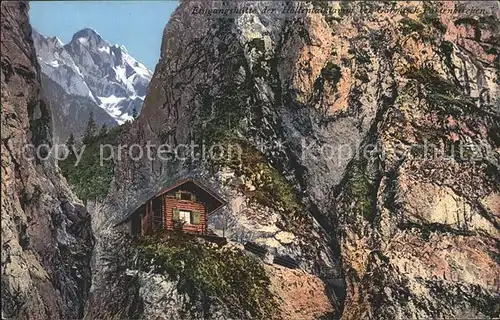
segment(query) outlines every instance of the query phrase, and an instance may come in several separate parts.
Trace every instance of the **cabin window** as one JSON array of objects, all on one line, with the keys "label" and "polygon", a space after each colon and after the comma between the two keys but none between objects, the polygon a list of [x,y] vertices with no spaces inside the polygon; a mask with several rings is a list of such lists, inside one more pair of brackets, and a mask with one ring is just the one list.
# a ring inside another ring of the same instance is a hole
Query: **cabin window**
[{"label": "cabin window", "polygon": [[193,194],[189,192],[181,191],[177,191],[175,195],[178,200],[189,200],[194,201],[196,200],[196,196]]},{"label": "cabin window", "polygon": [[199,212],[192,212],[192,224],[198,225],[196,224],[201,224],[201,213]]},{"label": "cabin window", "polygon": [[183,221],[187,224],[191,224],[191,212],[189,211],[183,210],[179,210],[179,220]]}]

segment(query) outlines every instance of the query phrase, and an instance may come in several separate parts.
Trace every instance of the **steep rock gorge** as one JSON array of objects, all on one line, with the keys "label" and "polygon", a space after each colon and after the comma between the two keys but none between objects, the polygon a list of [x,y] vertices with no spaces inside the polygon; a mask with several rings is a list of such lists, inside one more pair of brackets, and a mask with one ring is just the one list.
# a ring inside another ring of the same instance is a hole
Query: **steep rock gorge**
[{"label": "steep rock gorge", "polygon": [[[182,1],[165,28],[161,53],[139,120],[125,126],[119,143],[130,146],[202,143],[206,145],[240,146],[241,158],[223,157],[202,160],[178,156],[165,161],[144,156],[137,160],[122,155],[118,162],[114,190],[105,205],[94,210],[97,242],[94,263],[93,287],[87,316],[142,317],[237,319],[269,316],[250,312],[234,315],[227,301],[217,300],[205,309],[203,296],[194,297],[180,291],[180,279],[138,271],[125,253],[132,244],[117,232],[116,223],[158,190],[185,176],[195,176],[226,197],[228,206],[210,221],[213,228],[235,242],[253,241],[297,261],[304,275],[322,283],[300,296],[312,304],[307,314],[300,314],[287,291],[293,287],[293,275],[281,276],[277,270],[268,271],[269,287],[281,279],[281,290],[274,291],[282,300],[274,318],[348,318],[497,317],[499,310],[498,280],[499,174],[499,106],[498,2],[382,2],[300,2],[312,11],[302,13],[292,10],[283,15],[284,7],[297,4],[271,1],[225,2]],[[452,9],[470,5],[485,11],[471,13]],[[227,8],[242,9],[227,16],[217,10]]]},{"label": "steep rock gorge", "polygon": [[[74,319],[82,317],[90,283],[90,262],[93,240],[88,212],[72,194],[53,160],[41,160],[34,155],[39,145],[51,143],[51,121],[50,106],[41,98],[40,69],[35,55],[28,16],[29,4],[25,1],[5,2],[1,2],[1,104],[2,108],[1,121],[2,192],[1,196],[2,234],[1,244],[2,248],[1,275],[2,319]],[[42,158],[48,154],[41,152]]]}]

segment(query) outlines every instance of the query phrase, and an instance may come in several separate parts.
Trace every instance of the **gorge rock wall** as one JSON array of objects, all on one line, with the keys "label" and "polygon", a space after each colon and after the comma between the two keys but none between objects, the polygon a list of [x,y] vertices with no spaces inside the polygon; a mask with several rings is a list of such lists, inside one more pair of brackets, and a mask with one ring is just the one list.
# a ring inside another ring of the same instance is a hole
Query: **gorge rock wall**
[{"label": "gorge rock wall", "polygon": [[90,285],[90,261],[93,242],[88,212],[74,197],[56,165],[50,160],[44,161],[36,158],[34,149],[24,147],[28,145],[38,146],[51,141],[51,125],[50,106],[41,99],[40,72],[35,53],[28,16],[29,5],[25,0],[1,3],[1,91],[2,189],[1,206],[2,250],[1,273],[2,319],[74,319],[83,317],[84,306]]}]

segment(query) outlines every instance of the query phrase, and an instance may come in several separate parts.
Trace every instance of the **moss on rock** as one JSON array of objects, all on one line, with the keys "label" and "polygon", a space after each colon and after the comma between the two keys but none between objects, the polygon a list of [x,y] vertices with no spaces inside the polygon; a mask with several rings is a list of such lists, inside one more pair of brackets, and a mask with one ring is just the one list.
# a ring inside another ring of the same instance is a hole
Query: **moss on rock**
[{"label": "moss on rock", "polygon": [[226,145],[239,146],[240,154],[233,152],[230,157],[224,157],[220,160],[214,161],[216,168],[228,167],[234,171],[236,175],[248,180],[255,186],[255,191],[243,186],[241,190],[245,195],[255,202],[272,209],[282,214],[284,225],[284,229],[298,232],[303,229],[307,225],[308,217],[305,213],[307,211],[297,198],[294,190],[279,171],[268,163],[263,153],[258,150],[249,143],[242,139],[232,138],[227,140]]},{"label": "moss on rock", "polygon": [[346,185],[346,189],[349,196],[352,200],[353,210],[358,214],[359,214],[369,221],[373,221],[373,206],[375,206],[373,199],[373,183],[366,173],[365,170],[365,165],[360,162],[353,163],[353,164],[349,173],[349,178]]},{"label": "moss on rock", "polygon": [[212,303],[223,302],[237,318],[268,319],[273,317],[277,309],[275,299],[269,288],[270,282],[263,266],[237,249],[219,248],[187,234],[177,233],[172,233],[168,235],[159,235],[141,238],[132,250],[136,257],[136,266],[141,271],[162,274],[167,276],[178,283],[177,288],[180,293],[187,294],[192,302],[201,302],[203,306],[208,308]]},{"label": "moss on rock", "polygon": [[400,20],[401,28],[401,29],[404,35],[406,35],[410,34],[414,32],[420,32],[424,30],[425,26],[420,22],[416,20],[410,18],[406,17]]},{"label": "moss on rock", "polygon": [[423,24],[431,26],[438,30],[439,32],[444,33],[445,33],[447,29],[446,25],[441,22],[440,15],[439,16],[438,11],[435,7],[436,4],[425,2],[424,5],[424,9],[422,13],[420,15],[420,19]]}]

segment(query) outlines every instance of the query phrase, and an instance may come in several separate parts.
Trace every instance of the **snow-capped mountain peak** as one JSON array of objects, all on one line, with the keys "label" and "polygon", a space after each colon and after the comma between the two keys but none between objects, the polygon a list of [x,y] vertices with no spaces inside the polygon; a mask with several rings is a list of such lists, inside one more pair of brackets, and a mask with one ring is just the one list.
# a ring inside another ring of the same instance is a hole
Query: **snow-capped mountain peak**
[{"label": "snow-capped mountain peak", "polygon": [[42,71],[45,75],[64,89],[68,94],[83,97],[88,97],[119,123],[131,120],[134,112],[140,111],[152,73],[147,67],[131,56],[124,46],[118,44],[112,45],[105,41],[98,32],[91,28],[85,28],[75,33],[69,43],[64,44],[56,37],[46,38],[34,29],[33,34],[33,39]]},{"label": "snow-capped mountain peak", "polygon": [[98,32],[91,28],[85,28],[75,33],[72,38],[71,43],[76,42],[86,46],[91,46],[96,45],[102,42],[103,42],[103,40]]},{"label": "snow-capped mountain peak", "polygon": [[64,43],[57,37],[51,37],[47,39],[54,47],[60,48],[64,46]]}]

